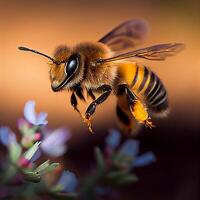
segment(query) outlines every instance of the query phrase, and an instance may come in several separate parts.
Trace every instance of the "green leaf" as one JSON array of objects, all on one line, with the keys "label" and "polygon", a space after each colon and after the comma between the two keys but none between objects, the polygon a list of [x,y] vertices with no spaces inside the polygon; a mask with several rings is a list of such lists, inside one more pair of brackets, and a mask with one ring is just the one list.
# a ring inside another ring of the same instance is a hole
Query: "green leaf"
[{"label": "green leaf", "polygon": [[28,160],[30,160],[38,149],[39,149],[39,144],[40,146],[41,142],[36,142],[33,146],[24,153],[24,157]]},{"label": "green leaf", "polygon": [[60,163],[53,163],[51,164],[39,171],[39,174],[42,175],[46,174],[47,173],[51,172],[60,165],[58,164]]},{"label": "green leaf", "polygon": [[127,185],[132,183],[138,181],[138,177],[133,174],[128,174],[122,177],[122,178],[118,180],[117,184],[122,185]]},{"label": "green leaf", "polygon": [[122,185],[129,184],[138,180],[138,179],[135,175],[128,173],[124,171],[113,171],[115,172],[111,172],[107,174],[105,178],[106,178],[106,183],[112,185]]},{"label": "green leaf", "polygon": [[95,157],[97,164],[98,168],[100,169],[98,170],[104,171],[106,167],[105,164],[105,162],[104,157],[101,151],[98,147],[95,147],[94,152],[95,150]]},{"label": "green leaf", "polygon": [[109,173],[105,176],[105,180],[106,184],[111,185],[111,186],[118,185],[118,182],[128,173],[124,171],[113,171]]},{"label": "green leaf", "polygon": [[44,170],[46,169],[44,168],[46,168],[50,165],[50,161],[48,160],[46,161],[37,167],[34,171],[36,172],[40,172]]},{"label": "green leaf", "polygon": [[21,141],[21,145],[25,148],[27,149],[33,146],[34,142],[33,137],[27,136],[23,136],[25,137],[22,137]]},{"label": "green leaf", "polygon": [[64,188],[65,187],[61,184],[56,184],[58,185],[55,185],[52,187],[50,189],[51,192],[56,193],[61,192]]},{"label": "green leaf", "polygon": [[32,172],[28,172],[24,173],[24,176],[25,180],[36,183],[40,182],[41,178],[39,174],[40,173]]},{"label": "green leaf", "polygon": [[23,125],[19,127],[19,129],[22,135],[26,135],[29,134],[29,129],[30,129],[28,125],[27,124],[23,124]]},{"label": "green leaf", "polygon": [[20,145],[16,142],[12,142],[9,147],[9,157],[12,163],[16,163],[18,160],[21,154],[22,150]]},{"label": "green leaf", "polygon": [[134,157],[126,156],[122,155],[124,154],[119,153],[115,154],[112,158],[113,162],[113,165],[119,168],[127,168],[127,170],[130,170],[132,166],[133,158]]},{"label": "green leaf", "polygon": [[113,171],[109,173],[106,175],[106,178],[112,180],[116,180],[121,178],[127,174],[127,172],[123,171]]}]

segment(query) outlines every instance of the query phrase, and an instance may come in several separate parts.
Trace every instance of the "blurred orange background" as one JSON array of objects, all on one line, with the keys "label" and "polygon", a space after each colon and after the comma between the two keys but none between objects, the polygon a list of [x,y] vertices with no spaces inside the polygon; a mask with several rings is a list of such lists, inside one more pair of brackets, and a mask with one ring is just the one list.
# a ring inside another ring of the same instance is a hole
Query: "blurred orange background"
[{"label": "blurred orange background", "polygon": [[[70,1],[66,0],[24,1],[0,0],[0,58],[1,62],[0,69],[0,125],[7,125],[16,130],[16,120],[23,115],[23,108],[26,101],[32,99],[36,101],[37,111],[47,111],[49,124],[51,127],[63,126],[69,127],[72,131],[73,135],[66,158],[72,161],[67,163],[67,168],[71,168],[76,171],[86,173],[91,167],[94,145],[99,144],[110,127],[116,127],[115,104],[116,98],[113,96],[98,108],[93,119],[95,135],[89,135],[86,126],[70,105],[70,96],[67,92],[55,93],[51,90],[46,59],[36,55],[17,50],[17,46],[26,46],[51,55],[56,47],[61,44],[73,45],[82,41],[96,41],[118,24],[126,20],[134,18],[144,18],[150,25],[150,34],[145,43],[137,48],[161,43],[176,42],[186,43],[186,49],[175,57],[171,57],[164,62],[139,60],[158,74],[163,81],[168,91],[171,110],[169,118],[155,121],[156,127],[151,130],[144,128],[137,138],[142,142],[141,151],[153,151],[157,157],[157,161],[154,165],[136,172],[141,179],[137,184],[126,189],[122,199],[132,199],[133,193],[136,200],[154,200],[158,199],[166,200],[170,199],[175,200],[199,200],[200,167],[199,163],[200,125],[200,14],[200,0],[194,0],[139,0],[115,0],[103,1],[87,0],[83,1],[79,0]],[[86,110],[86,106],[81,102],[81,109]]]},{"label": "blurred orange background", "polygon": [[[121,1],[94,1],[90,0],[82,1],[53,1],[0,1],[0,29],[1,35],[0,42],[1,46],[0,59],[1,60],[0,71],[1,98],[0,105],[0,124],[6,124],[13,126],[17,118],[21,116],[24,104],[27,100],[32,99],[36,100],[38,112],[42,110],[49,113],[49,124],[52,126],[61,126],[65,125],[71,128],[75,134],[79,134],[79,130],[87,130],[86,126],[82,123],[80,118],[73,110],[70,104],[69,94],[65,92],[61,93],[53,93],[50,87],[50,83],[48,75],[48,67],[46,59],[33,54],[19,51],[16,47],[23,45],[51,55],[56,47],[60,44],[72,45],[86,40],[96,41],[118,24],[128,19],[137,18],[143,18],[150,24],[150,34],[148,40],[141,47],[160,43],[175,42],[182,42],[186,44],[186,49],[175,57],[172,57],[163,62],[148,62],[143,60],[139,61],[148,65],[152,70],[156,72],[163,81],[168,91],[171,107],[171,114],[169,118],[161,121],[166,127],[171,122],[188,125],[195,129],[199,128],[200,104],[200,46],[200,25],[200,16],[198,8],[200,4],[196,1],[144,1],[146,0],[136,1],[127,0]],[[102,126],[109,127],[108,118],[116,123],[115,110],[115,97],[111,97],[108,101],[98,108],[94,120],[95,128]],[[83,105],[80,108],[85,109]]]}]

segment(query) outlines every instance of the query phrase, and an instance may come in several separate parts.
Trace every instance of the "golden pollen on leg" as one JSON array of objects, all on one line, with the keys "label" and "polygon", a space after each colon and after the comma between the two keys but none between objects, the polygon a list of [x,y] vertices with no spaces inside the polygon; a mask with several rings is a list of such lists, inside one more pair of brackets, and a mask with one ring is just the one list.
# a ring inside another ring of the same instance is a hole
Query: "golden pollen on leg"
[{"label": "golden pollen on leg", "polygon": [[136,99],[134,103],[132,107],[131,105],[131,109],[132,113],[136,120],[140,122],[140,123],[144,123],[147,126],[151,128],[152,126],[153,128],[153,125],[151,121],[150,122],[150,117],[149,117],[147,109],[141,101],[137,100]]},{"label": "golden pollen on leg", "polygon": [[133,105],[132,108],[132,112],[136,120],[140,121],[144,121],[148,119],[148,114],[147,110],[142,103],[138,100],[136,100]]}]

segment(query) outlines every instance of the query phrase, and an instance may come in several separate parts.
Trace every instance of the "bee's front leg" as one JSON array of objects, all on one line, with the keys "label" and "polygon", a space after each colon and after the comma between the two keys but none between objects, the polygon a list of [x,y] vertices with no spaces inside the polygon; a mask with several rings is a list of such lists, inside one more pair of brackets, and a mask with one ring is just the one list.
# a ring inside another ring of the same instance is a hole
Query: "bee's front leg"
[{"label": "bee's front leg", "polygon": [[76,85],[78,86],[73,87],[72,91],[71,100],[71,105],[73,106],[74,110],[78,112],[79,115],[83,118],[84,118],[81,113],[77,107],[78,107],[78,104],[77,97],[81,100],[85,101],[84,95],[83,94],[83,90],[81,86],[80,85]]},{"label": "bee's front leg", "polygon": [[90,132],[94,133],[93,132],[91,126],[91,117],[94,113],[96,109],[97,105],[99,105],[105,101],[111,93],[112,89],[110,85],[103,85],[96,90],[98,90],[103,92],[100,96],[89,105],[86,111],[85,116],[85,120],[88,125]]},{"label": "bee's front leg", "polygon": [[80,98],[78,99],[85,101],[85,99],[83,93],[83,88],[79,85],[78,85],[73,88],[77,96],[78,97]]},{"label": "bee's front leg", "polygon": [[82,116],[78,108],[77,109],[78,103],[78,102],[74,92],[72,92],[71,99],[71,104],[76,112],[78,112],[78,113],[82,118]]},{"label": "bee's front leg", "polygon": [[117,95],[123,95],[125,94],[129,105],[131,105],[135,102],[136,98],[137,100],[138,98],[128,86],[129,85],[123,84],[119,85],[118,84]]}]

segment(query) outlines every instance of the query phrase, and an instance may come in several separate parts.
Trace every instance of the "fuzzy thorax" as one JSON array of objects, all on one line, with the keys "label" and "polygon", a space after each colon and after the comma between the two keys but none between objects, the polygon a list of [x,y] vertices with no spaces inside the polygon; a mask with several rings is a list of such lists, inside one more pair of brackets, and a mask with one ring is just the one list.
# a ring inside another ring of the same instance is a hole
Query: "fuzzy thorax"
[{"label": "fuzzy thorax", "polygon": [[113,82],[116,76],[117,68],[112,65],[108,64],[97,64],[96,61],[103,58],[108,58],[112,56],[113,54],[109,48],[109,47],[103,44],[104,43],[94,42],[96,43],[90,42],[86,42],[80,44],[75,47],[75,51],[79,52],[82,56],[84,60],[84,76],[82,79],[82,85],[89,89],[91,89],[89,88],[95,89],[99,87],[104,84],[112,85]]}]

